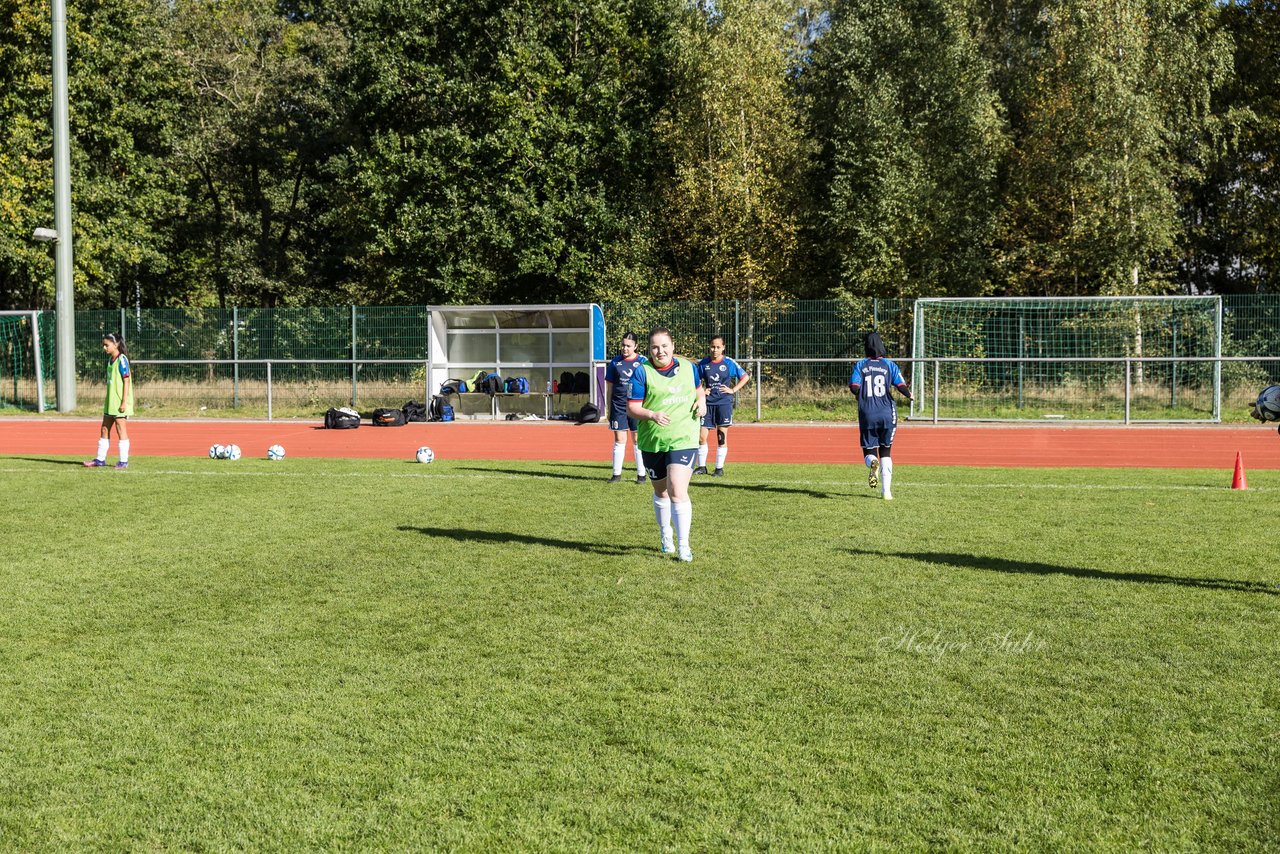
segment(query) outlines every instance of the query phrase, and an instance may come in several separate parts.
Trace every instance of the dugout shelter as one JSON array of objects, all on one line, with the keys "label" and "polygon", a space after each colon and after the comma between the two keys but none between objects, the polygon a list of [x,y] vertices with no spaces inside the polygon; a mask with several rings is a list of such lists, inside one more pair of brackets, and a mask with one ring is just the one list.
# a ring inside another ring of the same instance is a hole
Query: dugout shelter
[{"label": "dugout shelter", "polygon": [[[606,333],[603,311],[598,304],[555,305],[429,306],[428,388],[433,394],[450,378],[468,379],[481,369],[498,373],[503,377],[522,376],[529,380],[530,395],[519,395],[524,398],[539,397],[544,401],[543,414],[550,414],[553,398],[562,400],[567,396],[546,394],[547,387],[563,373],[587,372],[591,386],[587,395],[572,395],[572,402],[564,404],[576,411],[584,400],[597,400],[600,381],[593,364],[606,359]],[[460,414],[471,417],[500,417],[503,410],[515,411],[520,401],[477,395],[466,395]]]}]

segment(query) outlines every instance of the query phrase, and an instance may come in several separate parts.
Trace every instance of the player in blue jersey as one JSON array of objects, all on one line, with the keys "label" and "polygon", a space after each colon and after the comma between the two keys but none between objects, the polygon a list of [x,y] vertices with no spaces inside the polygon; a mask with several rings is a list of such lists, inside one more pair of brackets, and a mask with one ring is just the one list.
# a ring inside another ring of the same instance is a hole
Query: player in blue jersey
[{"label": "player in blue jersey", "polygon": [[623,334],[620,352],[609,362],[605,373],[606,393],[609,409],[608,416],[609,426],[614,435],[612,450],[612,475],[608,483],[616,483],[621,481],[628,432],[631,437],[637,472],[636,483],[646,483],[645,469],[640,448],[636,441],[637,421],[627,413],[628,399],[632,374],[647,360],[637,352],[638,339],[634,331]]},{"label": "player in blue jersey", "polygon": [[731,358],[725,356],[725,342],[723,336],[717,335],[711,338],[709,344],[709,355],[698,363],[707,392],[707,413],[701,424],[696,474],[707,475],[708,439],[711,428],[716,430],[718,442],[714,476],[723,476],[728,451],[727,442],[728,429],[732,424],[732,414],[735,403],[735,394],[750,381],[751,376]]},{"label": "player in blue jersey", "polygon": [[872,331],[866,335],[864,342],[865,358],[856,363],[849,381],[849,389],[857,398],[860,444],[864,454],[864,461],[869,470],[868,485],[873,488],[880,485],[882,497],[886,500],[893,499],[891,488],[893,469],[891,453],[897,421],[896,405],[889,391],[895,387],[909,402],[913,397],[897,365],[885,357],[886,349],[879,335]]}]

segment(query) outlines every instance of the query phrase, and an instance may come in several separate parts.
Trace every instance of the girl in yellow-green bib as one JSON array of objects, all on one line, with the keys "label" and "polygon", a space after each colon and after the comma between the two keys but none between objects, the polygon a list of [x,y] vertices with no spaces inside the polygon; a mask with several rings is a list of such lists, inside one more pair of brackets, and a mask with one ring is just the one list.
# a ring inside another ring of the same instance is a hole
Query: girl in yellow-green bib
[{"label": "girl in yellow-green bib", "polygon": [[706,412],[705,392],[697,363],[675,356],[673,339],[669,329],[657,326],[649,334],[649,362],[633,372],[627,413],[637,420],[637,441],[653,490],[653,503],[661,537],[661,549],[664,554],[677,553],[680,561],[693,561],[690,539],[692,508],[688,493],[700,438],[700,423]]},{"label": "girl in yellow-green bib", "polygon": [[109,360],[107,372],[107,395],[96,457],[84,463],[85,467],[105,467],[109,448],[111,427],[115,427],[118,436],[119,460],[115,468],[119,470],[127,469],[130,449],[127,427],[127,418],[132,415],[134,408],[131,369],[124,340],[118,333],[108,333],[103,340],[103,349]]}]

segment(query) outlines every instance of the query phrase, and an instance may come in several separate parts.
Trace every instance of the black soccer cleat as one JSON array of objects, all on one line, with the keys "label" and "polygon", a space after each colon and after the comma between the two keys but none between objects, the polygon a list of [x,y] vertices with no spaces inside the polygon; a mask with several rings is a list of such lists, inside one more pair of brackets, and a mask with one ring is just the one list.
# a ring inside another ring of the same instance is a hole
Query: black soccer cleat
[{"label": "black soccer cleat", "polygon": [[724,477],[724,468],[716,468],[712,474],[713,477]]},{"label": "black soccer cleat", "polygon": [[637,475],[635,483],[639,484],[643,484],[647,482],[647,479],[645,475]]},{"label": "black soccer cleat", "polygon": [[699,466],[694,469],[693,474],[696,475],[707,475],[708,473],[706,466]]},{"label": "black soccer cleat", "polygon": [[621,475],[614,474],[607,482],[611,484],[621,482],[622,478]]}]

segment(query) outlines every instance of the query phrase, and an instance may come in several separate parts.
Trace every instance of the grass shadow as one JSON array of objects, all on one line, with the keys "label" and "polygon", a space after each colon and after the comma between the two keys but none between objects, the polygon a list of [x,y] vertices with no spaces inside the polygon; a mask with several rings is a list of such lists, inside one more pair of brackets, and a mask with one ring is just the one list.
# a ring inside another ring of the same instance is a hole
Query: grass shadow
[{"label": "grass shadow", "polygon": [[808,489],[762,484],[747,484],[727,483],[719,479],[712,480],[705,477],[696,477],[691,482],[691,488],[699,491],[705,488],[718,489],[738,490],[757,493],[773,493],[803,495],[820,499],[833,499],[856,498],[856,495],[848,495]]},{"label": "grass shadow", "polygon": [[877,551],[845,547],[839,550],[857,556],[908,559],[928,564],[950,566],[962,569],[975,569],[1012,574],[1065,575],[1079,578],[1110,581],[1121,581],[1146,584],[1165,584],[1204,589],[1222,590],[1280,596],[1280,586],[1270,583],[1231,579],[1199,578],[1136,572],[1130,573],[1012,560],[988,556],[940,552],[899,552]]},{"label": "grass shadow", "polygon": [[591,476],[562,473],[538,470],[519,470],[495,467],[459,466],[455,470],[480,472],[492,474],[496,473],[520,476],[589,481],[604,483],[608,480],[608,469],[603,469],[604,474]]},{"label": "grass shadow", "polygon": [[83,466],[83,462],[78,460],[63,460],[48,458],[22,457],[14,457],[14,459],[39,463],[45,463],[58,465]]},{"label": "grass shadow", "polygon": [[644,554],[659,555],[658,549],[653,546],[624,545],[570,540],[497,531],[413,526],[399,526],[396,530],[419,533],[425,536],[462,542],[485,543],[508,545],[515,543],[544,546],[616,557]]}]

